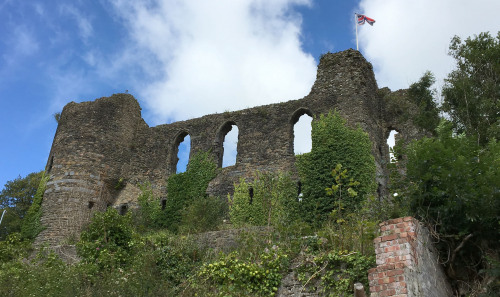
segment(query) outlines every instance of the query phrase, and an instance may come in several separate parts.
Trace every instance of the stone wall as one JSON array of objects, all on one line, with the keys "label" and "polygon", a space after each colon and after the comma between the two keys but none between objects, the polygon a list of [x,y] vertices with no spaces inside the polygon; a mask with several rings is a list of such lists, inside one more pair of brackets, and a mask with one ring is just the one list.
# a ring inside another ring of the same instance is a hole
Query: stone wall
[{"label": "stone wall", "polygon": [[255,170],[272,172],[285,171],[295,174],[295,157],[293,149],[293,126],[304,113],[314,117],[336,110],[346,119],[349,125],[361,127],[369,136],[372,143],[372,150],[376,163],[379,194],[384,196],[386,185],[386,166],[389,156],[386,141],[391,129],[396,129],[408,140],[424,133],[411,125],[407,118],[401,118],[393,103],[395,98],[387,88],[378,90],[372,67],[358,51],[349,50],[335,54],[327,54],[321,57],[316,80],[309,95],[301,99],[251,108],[233,112],[226,112],[149,128],[141,116],[141,109],[137,101],[129,94],[117,94],[91,102],[69,103],[63,109],[46,167],[50,177],[42,205],[43,213],[42,224],[46,226],[35,242],[56,245],[70,237],[77,236],[94,212],[105,210],[109,205],[124,210],[135,205],[139,192],[138,184],[150,181],[157,196],[163,198],[167,197],[165,185],[167,177],[176,172],[178,146],[187,134],[191,139],[191,155],[200,151],[210,151],[219,168],[222,163],[224,137],[233,124],[239,129],[236,164],[222,169],[208,187],[207,193],[224,197],[232,193],[234,183],[241,178],[250,179]]},{"label": "stone wall", "polygon": [[371,297],[385,297],[389,296],[406,297],[417,297],[421,296],[432,297],[446,297],[453,296],[450,286],[442,268],[438,261],[438,254],[434,247],[428,230],[412,217],[406,217],[387,221],[380,224],[381,236],[374,240],[375,246],[377,267],[370,270],[369,275]]}]

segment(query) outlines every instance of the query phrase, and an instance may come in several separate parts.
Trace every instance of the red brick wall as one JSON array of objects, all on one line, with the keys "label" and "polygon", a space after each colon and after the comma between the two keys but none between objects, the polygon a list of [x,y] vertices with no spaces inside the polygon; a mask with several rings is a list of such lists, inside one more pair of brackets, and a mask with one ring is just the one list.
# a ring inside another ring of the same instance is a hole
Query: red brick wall
[{"label": "red brick wall", "polygon": [[406,217],[386,221],[380,224],[381,235],[374,240],[376,255],[376,262],[378,266],[369,271],[369,276],[371,297],[399,296],[398,297],[408,296],[408,290],[404,272],[405,267],[412,267],[416,264],[415,249],[416,228],[418,221],[411,217]]},{"label": "red brick wall", "polygon": [[371,297],[384,297],[388,296],[403,297],[423,296],[428,297],[448,297],[452,295],[448,281],[438,260],[438,255],[433,245],[429,232],[415,219],[411,217],[405,217],[387,221],[380,224],[381,235],[374,240],[377,266],[369,271],[369,277]]}]

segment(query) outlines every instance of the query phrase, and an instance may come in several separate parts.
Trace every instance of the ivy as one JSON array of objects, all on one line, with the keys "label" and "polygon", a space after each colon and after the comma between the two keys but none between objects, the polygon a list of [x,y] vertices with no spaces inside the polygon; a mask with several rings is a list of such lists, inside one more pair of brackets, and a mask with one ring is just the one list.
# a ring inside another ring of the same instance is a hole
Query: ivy
[{"label": "ivy", "polygon": [[376,189],[375,174],[375,163],[371,150],[372,144],[367,134],[359,128],[355,129],[348,127],[345,120],[336,112],[321,115],[319,119],[312,122],[312,152],[296,156],[296,163],[302,186],[303,200],[301,204],[303,208],[304,219],[309,222],[319,224],[327,219],[330,212],[334,209],[335,200],[326,194],[325,188],[330,187],[334,184],[335,180],[331,173],[336,164],[342,164],[343,168],[348,170],[351,178],[359,183],[356,189],[357,195],[343,201],[347,210],[354,210],[367,195],[374,193]]},{"label": "ivy", "polygon": [[29,209],[23,221],[21,228],[21,236],[26,239],[33,240],[37,237],[36,236],[45,228],[41,225],[42,209],[41,205],[43,198],[45,192],[46,186],[49,176],[47,176],[43,173],[36,193],[33,199],[33,202]]},{"label": "ivy", "polygon": [[217,166],[209,152],[202,152],[194,155],[190,161],[185,172],[172,175],[168,178],[167,185],[167,198],[162,224],[172,231],[177,232],[182,218],[182,210],[188,206],[196,199],[200,199],[206,197],[206,190],[210,181],[216,176],[216,172]]},{"label": "ivy", "polygon": [[239,184],[235,185],[235,189],[233,197],[228,196],[229,204],[229,212],[232,223],[236,226],[242,226],[246,224],[257,226],[271,225],[278,227],[289,223],[297,218],[298,201],[296,185],[288,175],[282,173],[278,174],[256,172],[252,182],[247,182],[242,178]]}]

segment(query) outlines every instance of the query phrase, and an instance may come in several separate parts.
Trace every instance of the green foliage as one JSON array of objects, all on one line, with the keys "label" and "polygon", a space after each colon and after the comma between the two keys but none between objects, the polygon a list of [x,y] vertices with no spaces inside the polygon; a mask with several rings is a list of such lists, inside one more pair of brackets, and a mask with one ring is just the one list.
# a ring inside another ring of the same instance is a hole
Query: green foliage
[{"label": "green foliage", "polygon": [[359,282],[363,283],[366,289],[369,287],[367,274],[367,270],[375,266],[375,256],[364,256],[354,252],[330,250],[329,251],[319,252],[307,262],[299,268],[298,278],[309,291],[315,291],[316,287],[311,289],[307,286],[311,281],[318,280],[321,287],[321,292],[327,296],[348,296],[352,295],[352,290],[354,283]]},{"label": "green foliage", "polygon": [[196,199],[200,199],[206,196],[206,191],[208,184],[216,175],[216,164],[208,152],[204,152],[195,154],[190,161],[185,172],[172,175],[168,178],[167,185],[167,198],[165,210],[164,225],[172,231],[176,232],[182,219],[182,210],[189,205]]},{"label": "green foliage", "polygon": [[376,189],[375,174],[375,163],[371,151],[371,142],[367,134],[360,129],[353,129],[347,126],[345,120],[336,112],[326,115],[321,115],[319,119],[312,122],[312,148],[310,153],[296,156],[296,163],[301,181],[303,197],[302,203],[304,219],[319,225],[328,218],[328,216],[335,206],[335,200],[326,194],[325,188],[330,187],[334,184],[334,178],[331,174],[334,164],[340,164],[349,171],[350,176],[360,183],[356,190],[358,194],[343,201],[346,208],[353,211],[367,195],[374,193]]},{"label": "green foliage", "polygon": [[18,260],[0,264],[0,284],[2,296],[31,296],[35,297],[50,296],[77,296],[79,279],[79,275],[75,273],[76,270],[62,262],[55,254],[42,251],[30,262]]},{"label": "green foliage", "polygon": [[336,207],[333,211],[338,211],[339,215],[341,213],[345,203],[343,200],[356,197],[358,194],[355,189],[361,184],[352,178],[349,178],[347,169],[342,170],[342,164],[337,164],[335,168],[332,170],[331,174],[334,179],[333,185],[325,189],[328,196],[333,196],[335,201],[334,203]]},{"label": "green foliage", "polygon": [[[296,185],[288,175],[282,174],[263,173],[257,172],[254,177],[254,182],[247,182],[242,178],[239,184],[235,185],[235,189],[233,197],[228,196],[229,204],[229,213],[232,223],[236,226],[242,226],[246,224],[257,226],[271,225],[276,227],[283,226],[290,223],[298,217],[298,202]],[[252,198],[249,192],[252,192]]]},{"label": "green foliage", "polygon": [[154,229],[158,229],[164,226],[164,215],[162,212],[160,201],[154,195],[150,183],[146,183],[139,186],[141,190],[141,194],[139,195],[138,200],[139,207],[135,214],[134,218],[140,230]]},{"label": "green foliage", "polygon": [[4,263],[16,259],[20,259],[27,256],[31,246],[30,242],[22,239],[19,233],[10,233],[4,241],[0,241],[0,263]]},{"label": "green foliage", "polygon": [[4,209],[6,212],[0,226],[0,240],[5,239],[8,234],[21,231],[22,220],[25,216],[32,203],[41,179],[43,175],[42,171],[36,173],[31,173],[23,178],[19,177],[14,180],[7,182],[0,194],[0,217]]},{"label": "green foliage", "polygon": [[327,239],[331,247],[337,249],[358,252],[363,255],[374,255],[373,240],[378,234],[378,225],[382,220],[386,219],[387,205],[376,200],[374,196],[370,196],[369,198],[362,202],[362,204],[353,211],[347,211],[340,205],[335,208],[331,213],[321,229],[316,233],[320,236]]},{"label": "green foliage", "polygon": [[40,220],[42,215],[42,210],[41,205],[49,176],[45,176],[45,172],[41,173],[39,185],[35,194],[33,198],[33,201],[24,218],[22,223],[21,230],[21,234],[23,238],[31,240],[35,239],[36,237],[44,228],[41,224]]},{"label": "green foliage", "polygon": [[433,133],[438,125],[440,120],[439,115],[439,111],[436,104],[433,99],[435,95],[435,90],[431,90],[430,87],[435,83],[435,78],[431,72],[427,71],[420,79],[418,82],[411,84],[408,90],[408,94],[409,100],[415,103],[418,108],[418,112],[412,119],[417,126]]},{"label": "green foliage", "polygon": [[224,219],[228,214],[228,206],[227,202],[219,197],[210,196],[208,197],[202,197],[194,200],[190,205],[183,209],[180,229],[181,233],[198,233],[216,230],[218,226],[222,224]]},{"label": "green foliage", "polygon": [[439,239],[438,245],[442,259],[450,259],[446,263],[449,277],[453,279],[466,279],[477,274],[479,270],[487,266],[485,259],[486,252],[493,250],[498,258],[500,235],[499,227],[500,209],[500,143],[492,140],[484,147],[478,145],[475,136],[454,135],[451,123],[444,121],[439,125],[437,138],[425,138],[412,143],[405,151],[408,157],[406,175],[402,177],[404,182],[401,188],[394,190],[401,196],[401,200],[408,205],[412,214],[430,225],[431,229],[436,231]]},{"label": "green foliage", "polygon": [[57,112],[53,114],[53,116],[57,123],[59,123],[61,116],[61,112]]},{"label": "green foliage", "polygon": [[239,259],[237,251],[227,255],[221,254],[220,258],[215,262],[203,265],[198,272],[198,277],[209,287],[208,291],[212,290],[219,296],[273,296],[277,291],[282,278],[282,274],[287,270],[288,258],[286,254],[278,248],[275,247],[270,249],[266,249],[260,253],[257,259]]},{"label": "green foliage", "polygon": [[457,35],[452,39],[449,54],[456,60],[457,68],[449,74],[442,92],[444,100],[443,109],[448,113],[455,128],[459,133],[464,132],[468,135],[474,137],[479,144],[486,145],[492,138],[500,139],[500,31],[495,38],[488,33],[481,33],[473,38],[469,37],[463,42]]},{"label": "green foliage", "polygon": [[80,240],[77,244],[77,251],[82,260],[87,263],[96,263],[100,269],[108,269],[118,267],[125,264],[129,259],[132,254],[133,239],[134,233],[131,226],[131,213],[129,212],[123,216],[119,214],[114,208],[108,208],[106,212],[96,212],[88,228],[81,233]]}]

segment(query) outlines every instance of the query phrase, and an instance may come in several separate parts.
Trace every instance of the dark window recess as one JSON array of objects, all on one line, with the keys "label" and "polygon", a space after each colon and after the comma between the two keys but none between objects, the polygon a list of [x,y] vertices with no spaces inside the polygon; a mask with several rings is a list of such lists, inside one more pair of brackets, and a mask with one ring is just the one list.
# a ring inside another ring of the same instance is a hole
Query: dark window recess
[{"label": "dark window recess", "polygon": [[128,209],[128,205],[126,204],[122,204],[120,207],[119,211],[120,215],[124,215],[126,214]]},{"label": "dark window recess", "polygon": [[161,200],[161,209],[164,210],[165,210],[166,206],[166,199],[162,199],[164,200]]},{"label": "dark window recess", "polygon": [[95,203],[96,202],[90,201],[89,201],[88,205],[88,209],[92,209],[94,207]]},{"label": "dark window recess", "polygon": [[250,187],[249,190],[249,194],[250,198],[249,203],[252,204],[254,195],[254,191],[252,187]]},{"label": "dark window recess", "polygon": [[302,185],[300,181],[299,180],[297,184],[298,190],[297,194],[299,197],[302,193]]},{"label": "dark window recess", "polygon": [[54,157],[52,156],[50,159],[49,165],[47,171],[47,173],[50,173],[51,171],[52,170]]}]

